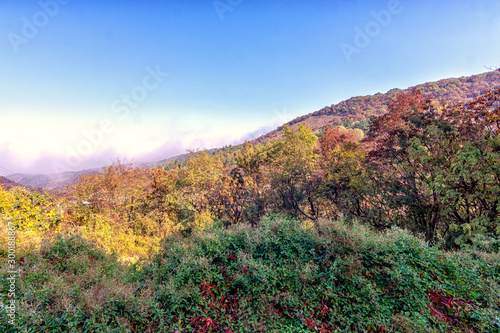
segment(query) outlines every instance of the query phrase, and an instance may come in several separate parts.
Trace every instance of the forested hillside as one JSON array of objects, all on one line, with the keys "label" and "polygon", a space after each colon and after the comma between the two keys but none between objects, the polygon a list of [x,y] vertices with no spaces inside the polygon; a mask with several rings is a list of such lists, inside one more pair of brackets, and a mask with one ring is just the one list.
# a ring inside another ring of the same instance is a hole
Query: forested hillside
[{"label": "forested hillside", "polygon": [[398,93],[404,92],[408,92],[415,88],[420,89],[424,95],[432,98],[437,101],[445,101],[453,103],[460,102],[467,102],[489,89],[494,89],[500,87],[500,73],[497,71],[490,71],[485,73],[466,77],[445,79],[434,82],[424,83],[404,90],[398,89],[392,89],[385,94],[379,93],[374,95],[354,97],[334,105],[324,107],[320,110],[299,117],[252,141],[252,143],[263,143],[278,138],[284,126],[293,126],[300,123],[309,125],[313,131],[320,130],[330,125],[352,125],[356,126],[356,122],[360,128],[366,129],[366,120],[375,115],[380,115],[387,112],[390,101],[396,97]]},{"label": "forested hillside", "polygon": [[18,186],[22,186],[21,185],[13,181],[2,176],[0,176],[0,184],[4,189],[9,190],[14,187]]},{"label": "forested hillside", "polygon": [[18,173],[9,175],[8,179],[23,185],[29,187],[37,188],[45,190],[62,190],[68,185],[75,184],[73,183],[77,182],[80,176],[86,174],[96,172],[99,170],[97,169],[90,170],[84,170],[63,172],[54,174],[26,174]]}]

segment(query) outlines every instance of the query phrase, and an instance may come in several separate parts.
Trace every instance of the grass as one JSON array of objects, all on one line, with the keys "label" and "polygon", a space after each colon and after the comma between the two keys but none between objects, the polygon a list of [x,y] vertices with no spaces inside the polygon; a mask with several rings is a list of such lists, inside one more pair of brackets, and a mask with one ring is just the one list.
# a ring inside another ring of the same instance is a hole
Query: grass
[{"label": "grass", "polygon": [[[45,242],[40,248],[23,250],[22,273],[17,280],[17,328],[5,322],[6,314],[0,310],[0,332],[55,332],[59,331],[78,332],[334,332],[500,332],[500,257],[498,253],[489,253],[473,250],[445,253],[402,230],[392,229],[384,233],[377,233],[361,225],[321,220],[321,235],[308,225],[280,215],[266,217],[256,229],[242,223],[227,229],[217,223],[205,230],[198,230],[189,235],[174,234],[164,239],[158,254],[132,265],[126,265],[115,256],[105,253],[92,243],[77,235],[66,235]],[[2,267],[0,281],[4,294],[8,285],[6,270]]]}]

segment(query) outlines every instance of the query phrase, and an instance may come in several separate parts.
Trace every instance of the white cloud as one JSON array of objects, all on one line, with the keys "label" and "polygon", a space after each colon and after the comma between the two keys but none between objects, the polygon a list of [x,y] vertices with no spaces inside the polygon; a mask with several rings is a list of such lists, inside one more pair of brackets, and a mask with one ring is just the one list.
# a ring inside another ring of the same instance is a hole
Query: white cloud
[{"label": "white cloud", "polygon": [[[212,148],[241,142],[248,133],[254,130],[253,124],[242,122],[229,123],[208,115],[200,115],[196,117],[180,116],[173,120],[164,116],[148,116],[139,122],[131,118],[122,121],[112,115],[108,118],[102,117],[67,116],[15,114],[3,116],[0,125],[0,166],[16,172],[29,173],[51,173],[60,171],[77,170],[99,167],[111,163],[112,159],[117,158],[139,162],[150,162],[186,152],[187,149],[195,149]],[[103,119],[108,121],[102,126]]]}]

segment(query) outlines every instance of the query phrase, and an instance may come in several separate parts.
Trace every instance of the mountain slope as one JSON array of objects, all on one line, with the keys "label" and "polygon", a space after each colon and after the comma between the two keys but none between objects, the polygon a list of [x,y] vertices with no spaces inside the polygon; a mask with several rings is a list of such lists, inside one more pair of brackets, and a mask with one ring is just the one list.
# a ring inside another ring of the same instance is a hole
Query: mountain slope
[{"label": "mountain slope", "polygon": [[54,174],[29,174],[19,173],[10,175],[6,177],[10,180],[18,183],[28,187],[41,188],[45,190],[61,190],[66,188],[64,186],[74,184],[78,180],[81,175],[98,171],[98,169],[89,170],[71,171]]},{"label": "mountain slope", "polygon": [[380,115],[386,112],[388,104],[399,92],[406,92],[414,88],[421,89],[424,95],[432,95],[434,99],[448,102],[469,101],[483,92],[488,89],[494,89],[500,87],[500,74],[497,70],[485,73],[466,77],[444,79],[434,82],[430,82],[422,84],[402,90],[398,89],[392,89],[384,94],[379,93],[374,95],[352,97],[335,105],[327,106],[322,109],[294,119],[280,127],[251,141],[252,144],[263,143],[274,140],[280,137],[280,132],[285,125],[292,126],[302,123],[310,126],[312,130],[319,130],[324,128],[328,125],[335,124],[352,120],[362,120],[374,115]]},{"label": "mountain slope", "polygon": [[20,184],[5,177],[1,176],[0,177],[0,186],[5,190],[9,190],[14,187],[20,186],[24,186]]}]

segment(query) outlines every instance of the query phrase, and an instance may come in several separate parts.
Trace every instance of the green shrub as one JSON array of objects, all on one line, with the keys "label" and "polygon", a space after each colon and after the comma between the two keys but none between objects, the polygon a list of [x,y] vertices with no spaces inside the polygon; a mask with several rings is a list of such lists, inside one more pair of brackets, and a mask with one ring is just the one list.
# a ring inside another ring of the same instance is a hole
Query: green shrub
[{"label": "green shrub", "polygon": [[[119,264],[115,256],[106,254],[92,243],[76,235],[60,235],[55,240],[45,242],[39,251],[32,251],[19,254],[18,266],[22,271],[16,278],[16,328],[5,321],[6,315],[4,309],[0,309],[0,332],[30,331],[43,332],[63,331],[74,332],[82,331],[103,332],[116,332],[131,331],[143,321],[145,310],[152,299],[147,290],[138,291],[139,285],[129,280],[129,269]],[[3,295],[9,286],[10,274],[3,266],[0,272],[1,302],[7,302]]]},{"label": "green shrub", "polygon": [[[228,329],[238,332],[277,332],[284,327],[297,331],[312,331],[322,328],[324,332],[345,331],[412,331],[415,327],[438,331],[453,327],[457,329],[473,328],[482,331],[494,331],[493,323],[499,315],[498,308],[498,263],[490,262],[488,269],[479,270],[474,267],[484,262],[477,258],[462,259],[451,254],[446,254],[399,229],[393,229],[384,234],[378,234],[363,226],[355,224],[351,226],[325,221],[321,223],[322,235],[308,229],[299,222],[282,216],[274,216],[263,220],[257,229],[242,225],[227,229],[215,226],[210,230],[194,232],[188,237],[175,236],[166,239],[159,255],[141,272],[143,281],[153,281],[157,300],[176,329],[183,330],[207,327],[207,320],[211,319],[209,326],[217,331]],[[450,300],[453,313],[438,315],[443,300]]]},{"label": "green shrub", "polygon": [[[22,263],[23,271],[18,280],[19,298],[16,322],[20,331],[123,332],[267,332],[500,332],[500,254],[471,250],[448,253],[432,247],[405,231],[395,228],[379,234],[365,226],[354,223],[319,221],[320,233],[299,221],[280,215],[273,215],[263,219],[258,227],[241,224],[227,228],[221,223],[216,223],[204,230],[195,230],[190,234],[175,233],[164,239],[159,254],[129,266],[120,264],[116,257],[107,254],[79,236],[63,236],[45,244],[40,250],[27,253]],[[6,270],[0,272],[0,282],[4,292],[8,284]],[[0,321],[0,331],[15,331],[13,327]]]}]

